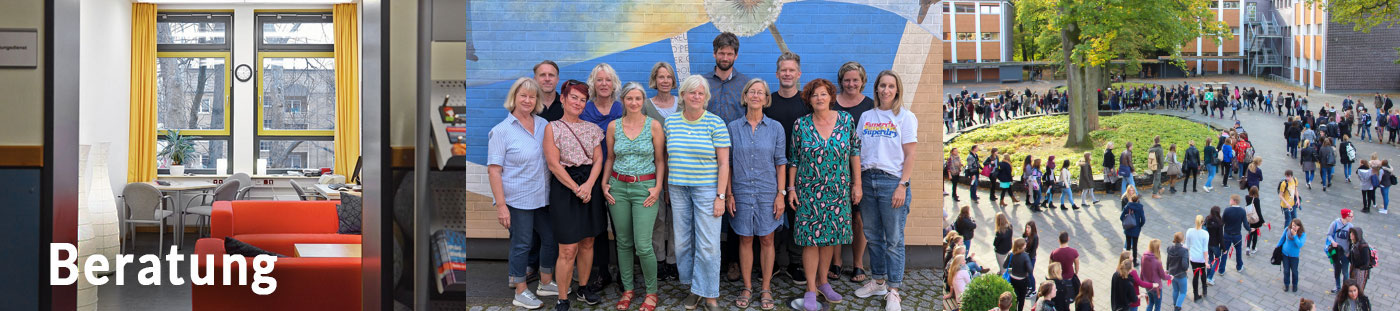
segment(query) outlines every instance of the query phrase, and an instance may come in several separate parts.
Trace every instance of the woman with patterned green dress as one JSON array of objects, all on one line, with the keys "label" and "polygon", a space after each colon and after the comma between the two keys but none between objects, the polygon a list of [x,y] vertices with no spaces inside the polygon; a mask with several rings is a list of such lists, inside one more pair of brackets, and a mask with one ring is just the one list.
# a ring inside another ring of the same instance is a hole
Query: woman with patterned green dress
[{"label": "woman with patterned green dress", "polygon": [[829,265],[836,246],[852,242],[851,213],[851,202],[859,202],[862,197],[859,164],[860,139],[854,132],[854,119],[848,113],[832,110],[834,84],[824,79],[816,79],[807,84],[802,93],[804,100],[812,106],[813,113],[796,120],[790,144],[789,165],[793,168],[788,172],[787,202],[797,211],[795,242],[803,248],[803,264],[808,282],[803,304],[806,310],[818,310],[820,306],[816,299],[818,291],[830,304],[843,302],[842,296],[834,291],[828,281],[826,269],[819,269]]}]

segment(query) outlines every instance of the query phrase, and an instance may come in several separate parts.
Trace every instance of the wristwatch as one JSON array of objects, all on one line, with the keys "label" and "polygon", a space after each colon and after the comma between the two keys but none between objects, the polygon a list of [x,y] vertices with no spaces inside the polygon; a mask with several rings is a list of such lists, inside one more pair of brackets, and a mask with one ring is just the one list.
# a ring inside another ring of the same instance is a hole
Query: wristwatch
[{"label": "wristwatch", "polygon": [[908,187],[912,184],[911,183],[910,181],[905,181],[901,183],[901,185],[907,188]]},{"label": "wristwatch", "polygon": [[719,193],[717,197],[720,200],[725,200],[726,198],[726,194],[722,193]]}]

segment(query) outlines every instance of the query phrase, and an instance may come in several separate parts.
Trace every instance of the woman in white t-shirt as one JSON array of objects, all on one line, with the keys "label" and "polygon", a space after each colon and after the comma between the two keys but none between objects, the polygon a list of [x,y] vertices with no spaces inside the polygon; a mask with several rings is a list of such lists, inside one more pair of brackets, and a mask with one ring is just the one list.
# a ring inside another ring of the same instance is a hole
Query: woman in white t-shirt
[{"label": "woman in white t-shirt", "polygon": [[902,81],[893,71],[887,70],[877,74],[874,98],[877,108],[863,113],[856,125],[856,130],[862,142],[861,150],[862,192],[870,194],[860,201],[863,216],[864,231],[870,253],[873,279],[855,292],[856,296],[862,298],[883,294],[887,305],[898,305],[901,301],[899,293],[903,281],[905,266],[904,228],[909,211],[910,181],[912,175],[918,122],[913,112],[902,107]]}]

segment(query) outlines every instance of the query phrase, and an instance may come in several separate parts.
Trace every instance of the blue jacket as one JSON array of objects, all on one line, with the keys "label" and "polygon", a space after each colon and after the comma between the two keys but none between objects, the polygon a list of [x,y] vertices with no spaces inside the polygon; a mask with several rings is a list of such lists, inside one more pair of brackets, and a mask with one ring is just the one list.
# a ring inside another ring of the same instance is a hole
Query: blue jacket
[{"label": "blue jacket", "polygon": [[1225,144],[1220,146],[1220,151],[1222,154],[1222,158],[1223,158],[1221,162],[1226,163],[1230,163],[1234,161],[1235,156],[1232,145]]},{"label": "blue jacket", "polygon": [[1142,204],[1138,202],[1130,202],[1125,207],[1120,214],[1120,220],[1124,219],[1129,213],[1130,210],[1133,215],[1131,216],[1137,219],[1138,226],[1132,229],[1124,229],[1124,235],[1135,237],[1140,235],[1141,229],[1145,224],[1146,220]]},{"label": "blue jacket", "polygon": [[1300,256],[1300,252],[1306,240],[1306,232],[1303,233],[1295,237],[1288,234],[1286,229],[1279,243],[1282,248],[1282,251],[1285,256],[1296,258]]}]

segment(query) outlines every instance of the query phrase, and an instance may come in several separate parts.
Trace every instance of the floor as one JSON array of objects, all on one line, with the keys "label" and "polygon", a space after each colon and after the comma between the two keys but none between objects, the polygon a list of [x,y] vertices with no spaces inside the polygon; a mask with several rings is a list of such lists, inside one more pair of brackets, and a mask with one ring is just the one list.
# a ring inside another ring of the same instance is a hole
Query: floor
[{"label": "floor", "polygon": [[[170,285],[168,272],[162,267],[163,273],[167,273],[161,280],[161,285],[141,286],[137,281],[140,270],[151,265],[140,262],[128,264],[125,268],[124,285],[116,285],[115,280],[99,287],[97,309],[105,311],[138,310],[148,311],[169,310],[191,310],[191,288],[188,282],[189,272],[187,262],[182,262],[177,272],[186,281],[181,285]],[[158,233],[137,233],[135,240],[128,240],[129,246],[124,253],[138,256],[155,253],[158,246]],[[185,257],[192,252],[195,241],[200,237],[193,233],[185,234],[183,246],[179,250]],[[173,235],[166,235],[163,254],[168,253]],[[162,258],[161,264],[167,263]]]}]

